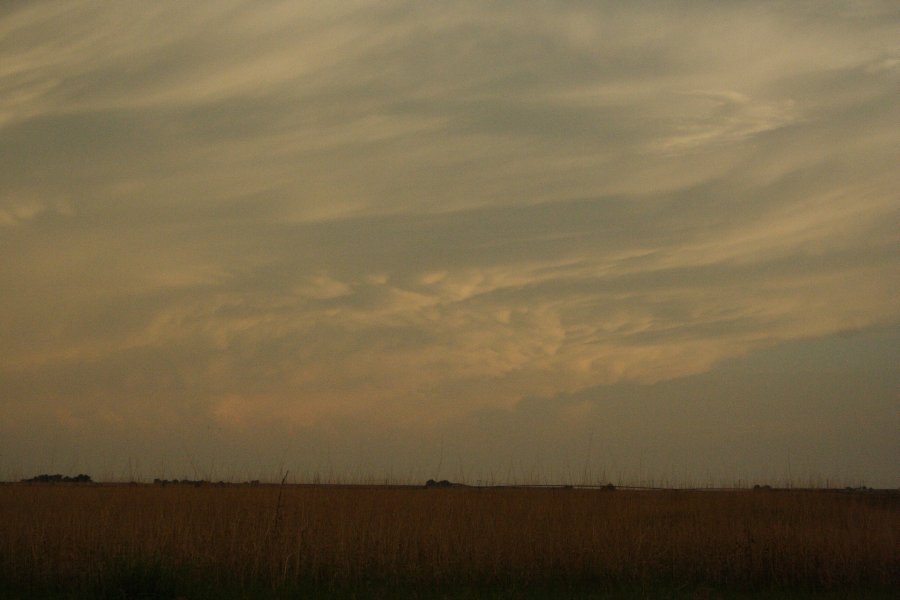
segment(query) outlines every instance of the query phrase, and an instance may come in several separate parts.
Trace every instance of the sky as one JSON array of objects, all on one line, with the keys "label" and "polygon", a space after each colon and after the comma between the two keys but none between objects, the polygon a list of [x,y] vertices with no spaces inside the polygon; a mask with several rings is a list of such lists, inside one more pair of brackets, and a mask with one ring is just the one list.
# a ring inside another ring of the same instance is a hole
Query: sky
[{"label": "sky", "polygon": [[893,1],[397,1],[287,2],[218,0],[205,2],[9,2],[0,6],[0,479],[85,471],[97,479],[272,479],[348,481],[603,482],[678,485],[786,484],[900,486],[900,5]]}]

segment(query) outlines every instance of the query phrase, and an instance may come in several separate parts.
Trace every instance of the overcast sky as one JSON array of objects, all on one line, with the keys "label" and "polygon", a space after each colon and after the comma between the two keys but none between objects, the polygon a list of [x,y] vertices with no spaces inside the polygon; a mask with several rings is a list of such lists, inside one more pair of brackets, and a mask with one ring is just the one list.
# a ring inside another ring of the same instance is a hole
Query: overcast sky
[{"label": "overcast sky", "polygon": [[736,482],[900,486],[900,6],[893,0],[748,2],[442,1],[216,2],[15,2],[0,6],[0,479],[50,472],[88,472],[96,478],[275,478],[285,468],[296,478],[522,480],[728,484]]}]

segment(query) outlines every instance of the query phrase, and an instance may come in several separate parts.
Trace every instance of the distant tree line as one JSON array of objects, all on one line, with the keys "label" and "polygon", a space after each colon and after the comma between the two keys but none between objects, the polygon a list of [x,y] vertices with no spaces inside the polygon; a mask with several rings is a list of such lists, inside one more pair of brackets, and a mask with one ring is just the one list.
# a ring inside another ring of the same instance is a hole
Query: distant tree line
[{"label": "distant tree line", "polygon": [[31,478],[20,480],[24,483],[94,483],[88,474],[82,474],[72,477],[59,474],[41,474]]},{"label": "distant tree line", "polygon": [[[157,478],[153,480],[154,485],[166,486],[169,485],[191,485],[197,487],[208,485],[215,485],[220,486],[229,485],[225,482],[220,480],[216,483],[207,480],[175,479],[171,480]],[[258,480],[244,482],[244,485],[258,486],[261,482]]]}]

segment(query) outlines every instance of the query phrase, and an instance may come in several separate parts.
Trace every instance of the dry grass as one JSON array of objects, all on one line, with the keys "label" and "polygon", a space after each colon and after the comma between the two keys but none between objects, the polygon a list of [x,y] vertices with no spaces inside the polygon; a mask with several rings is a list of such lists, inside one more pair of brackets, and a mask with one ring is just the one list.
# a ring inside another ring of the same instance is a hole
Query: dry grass
[{"label": "dry grass", "polygon": [[461,488],[433,489],[350,486],[270,486],[28,485],[0,485],[0,582],[17,589],[94,589],[127,566],[144,570],[162,569],[245,590],[262,585],[272,589],[301,585],[520,585],[561,583],[710,586],[735,589],[889,589],[899,583],[900,500],[896,494],[783,491],[694,492],[602,491],[570,489]]}]

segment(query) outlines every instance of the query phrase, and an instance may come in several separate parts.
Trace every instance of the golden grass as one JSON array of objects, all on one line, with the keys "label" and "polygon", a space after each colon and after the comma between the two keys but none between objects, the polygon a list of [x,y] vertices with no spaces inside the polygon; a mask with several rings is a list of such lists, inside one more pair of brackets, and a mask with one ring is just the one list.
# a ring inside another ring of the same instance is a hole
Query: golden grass
[{"label": "golden grass", "polygon": [[268,486],[34,485],[0,485],[0,580],[15,587],[88,589],[123,564],[158,564],[232,586],[355,585],[368,582],[413,585],[498,585],[564,582],[707,585],[755,589],[840,589],[896,586],[900,569],[900,500],[896,494],[783,491],[691,492],[679,491],[605,491],[570,489],[472,488],[431,489],[354,486]]}]

